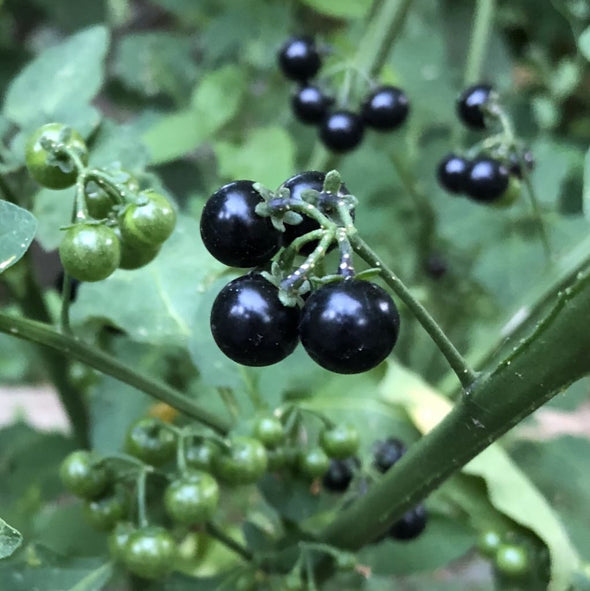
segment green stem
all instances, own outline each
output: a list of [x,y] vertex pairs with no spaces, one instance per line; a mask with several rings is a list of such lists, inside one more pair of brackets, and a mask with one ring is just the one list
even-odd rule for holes
[[226,535],[224,531],[211,521],[206,524],[206,530],[209,535],[227,547],[246,561],[251,562],[254,558],[253,554],[248,549],[232,538]]
[[149,469],[146,466],[139,471],[137,482],[137,500],[138,522],[140,528],[146,527],[148,524],[146,508],[146,482]]
[[463,394],[452,410],[438,426],[411,447],[394,469],[385,474],[382,480],[340,514],[320,535],[319,539],[327,544],[353,549],[359,548],[382,534],[393,522],[499,437],[570,384],[590,372],[590,334],[585,323],[579,320],[590,316],[590,273],[578,278],[575,284],[562,293],[552,311],[537,327],[534,333],[515,347],[511,355],[485,376],[479,378],[469,391]]
[[371,266],[381,269],[381,277],[401,299],[411,311],[427,332],[445,357],[461,383],[466,390],[470,388],[478,376],[468,365],[466,361],[447,337],[441,328],[422,305],[414,298],[409,290],[397,276],[389,269],[381,258],[362,240],[357,233],[349,237],[353,249]]
[[463,82],[465,87],[472,85],[479,82],[485,53],[493,23],[496,4],[496,0],[477,0],[476,3],[469,50],[465,69]]
[[[0,313],[0,332],[6,333],[21,339],[40,344],[51,349],[53,353],[57,352],[57,358],[61,355],[78,360],[98,370],[138,389],[155,398],[164,402],[223,435],[229,430],[230,426],[227,421],[212,414],[176,390],[161,382],[137,372],[111,356],[68,335],[61,334],[45,324],[23,318]],[[74,428],[79,427],[74,422]]]

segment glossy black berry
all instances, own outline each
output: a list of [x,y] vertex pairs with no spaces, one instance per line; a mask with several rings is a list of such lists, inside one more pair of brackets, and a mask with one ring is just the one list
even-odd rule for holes
[[264,366],[277,363],[292,353],[298,341],[297,329],[300,313],[298,307],[286,307],[279,301],[277,288],[259,274],[249,274],[233,280],[222,289],[213,303],[210,320],[212,334],[218,346],[224,354],[234,361],[247,366]]
[[439,164],[437,170],[437,179],[442,188],[449,192],[457,194],[463,193],[465,189],[466,178],[470,163],[467,159],[452,153],[446,156]]
[[509,174],[507,168],[499,161],[489,157],[481,157],[473,161],[466,175],[465,188],[465,193],[471,198],[476,201],[486,203],[490,203],[500,199],[509,186]]
[[408,541],[414,539],[422,533],[426,527],[427,521],[427,512],[424,504],[420,504],[415,507],[404,514],[397,522],[393,524],[389,531],[389,536],[397,540],[404,541]]
[[[517,153],[512,152],[510,156],[508,161],[509,173],[519,179],[522,179],[523,173],[520,159]],[[522,159],[526,167],[529,172],[533,170],[535,165],[535,159],[533,153],[529,150],[527,150],[522,153]]]
[[[297,200],[302,200],[302,195],[303,191],[308,190],[322,191],[325,177],[325,173],[317,171],[307,171],[293,176],[284,182],[280,187],[289,189],[291,198]],[[294,225],[286,224],[284,233],[282,237],[284,246],[288,246],[297,238],[312,231],[319,229],[319,224],[314,220],[304,215],[301,223]],[[308,256],[318,244],[319,241],[315,240],[305,244],[299,251],[301,255]],[[343,183],[340,188],[338,195],[348,195],[349,191]],[[354,210],[352,216],[354,220]]]
[[383,441],[377,441],[374,447],[373,464],[379,472],[383,473],[390,469],[403,455],[406,451],[406,447],[403,442],[396,438],[391,437]]
[[269,218],[259,216],[255,211],[256,206],[262,202],[262,197],[254,188],[252,181],[238,180],[223,186],[208,199],[201,216],[200,229],[202,240],[208,251],[217,259],[228,266],[241,267],[252,267],[268,262],[279,249],[281,241],[281,232],[274,228]]
[[360,144],[363,138],[364,132],[364,126],[363,121],[360,116],[352,112],[345,110],[337,110],[328,115],[321,124],[320,129],[320,139],[327,148],[334,152],[346,152],[352,150]]
[[457,113],[461,121],[468,127],[474,129],[484,129],[486,126],[485,115],[483,107],[489,100],[493,88],[487,84],[477,84],[464,90],[457,102]]
[[321,366],[336,373],[351,374],[363,372],[372,369],[388,356],[396,342],[399,330],[399,315],[396,307],[389,294],[380,287],[370,282],[352,279],[322,285],[308,297],[302,311],[299,331],[302,344],[312,359]]
[[329,467],[322,479],[322,484],[325,490],[332,492],[343,492],[347,490],[354,476],[355,471],[359,468],[359,461],[355,456],[341,460],[331,458]]
[[369,94],[363,103],[361,113],[365,123],[374,129],[380,131],[390,131],[396,129],[406,120],[409,110],[409,103],[406,95],[403,90],[393,86],[381,86]]
[[333,102],[332,98],[326,95],[317,87],[312,85],[309,85],[298,88],[291,97],[291,106],[294,114],[299,121],[306,124],[319,124],[326,116],[329,108]]
[[304,36],[302,37],[292,37],[279,49],[278,59],[281,70],[286,77],[293,80],[304,82],[314,77],[321,67],[321,59],[313,39],[309,37]]

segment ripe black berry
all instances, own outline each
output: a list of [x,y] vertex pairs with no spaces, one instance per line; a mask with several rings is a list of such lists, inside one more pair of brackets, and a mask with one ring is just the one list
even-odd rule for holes
[[298,307],[286,307],[279,301],[277,288],[259,274],[249,274],[233,280],[220,291],[212,306],[210,322],[212,334],[220,350],[232,360],[247,366],[264,366],[277,363],[292,353],[298,341],[297,329],[300,313]]
[[393,524],[389,531],[389,536],[397,540],[404,541],[408,541],[413,539],[420,535],[425,529],[427,522],[427,512],[424,504],[420,504],[415,507],[404,514],[397,522]]
[[293,80],[304,82],[313,77],[319,70],[321,66],[321,59],[318,51],[312,38],[304,36],[305,37],[292,37],[283,45],[279,52],[278,59],[281,70],[286,77]]
[[333,102],[333,99],[324,94],[318,87],[311,85],[300,87],[292,96],[291,101],[292,109],[297,119],[303,123],[308,124],[319,124],[325,117],[330,106]]
[[489,203],[498,200],[504,193],[508,187],[509,181],[509,177],[508,170],[498,161],[492,158],[483,156],[473,161],[467,173],[465,183],[465,193],[474,200],[480,202]]
[[324,475],[322,480],[323,488],[331,492],[343,492],[347,490],[353,478],[355,470],[359,467],[359,460],[355,457],[350,457],[343,460],[331,459],[328,470]]
[[363,104],[361,113],[366,125],[371,127],[379,131],[388,131],[393,130],[400,126],[406,119],[409,111],[409,103],[406,95],[403,90],[393,86],[383,86],[374,90],[365,100]]
[[487,84],[479,84],[470,87],[463,91],[458,100],[457,105],[457,112],[460,119],[466,126],[475,129],[484,129],[486,126],[484,111],[482,107],[488,102],[493,88]]
[[[308,190],[322,191],[325,177],[325,173],[317,171],[306,171],[290,178],[283,183],[281,187],[289,189],[291,198],[297,200],[301,200],[303,191]],[[288,246],[297,238],[309,232],[319,229],[319,224],[314,220],[304,215],[302,222],[296,225],[286,224],[283,236],[283,245]],[[306,256],[310,254],[318,244],[317,239],[304,245],[299,251],[301,254]],[[338,195],[348,195],[349,193],[345,185],[341,185]],[[354,211],[352,214],[354,220]]]
[[439,254],[435,252],[429,255],[426,260],[424,264],[424,269],[427,275],[436,280],[439,279],[445,275],[448,269],[447,261]]
[[437,170],[437,179],[441,186],[446,190],[452,193],[459,194],[464,192],[467,172],[470,164],[468,160],[460,156],[450,153],[439,164]]
[[406,446],[398,438],[391,437],[383,441],[377,441],[374,448],[373,463],[377,470],[382,473],[386,472],[390,468],[401,458],[406,451]]
[[346,110],[339,110],[333,112],[325,118],[320,128],[320,138],[326,147],[334,152],[343,152],[350,151],[361,143],[364,133],[364,125],[362,119],[356,114]]
[[312,359],[321,366],[336,373],[351,374],[367,371],[376,366],[388,356],[396,342],[399,330],[399,315],[396,307],[389,294],[380,287],[370,282],[350,278],[321,286],[308,297],[302,311],[299,333],[303,346]]
[[204,207],[201,218],[200,229],[202,240],[208,251],[217,259],[228,266],[241,267],[251,267],[268,262],[280,248],[281,234],[272,224],[269,218],[260,217],[255,211],[255,207],[262,202],[262,196],[254,189],[252,181],[240,180],[225,185],[211,196]]

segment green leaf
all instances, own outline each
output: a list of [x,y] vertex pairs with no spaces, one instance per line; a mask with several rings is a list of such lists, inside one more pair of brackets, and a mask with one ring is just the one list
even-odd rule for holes
[[[535,486],[509,457],[499,444],[492,444],[462,468],[464,473],[483,478],[486,482],[489,501],[496,509],[516,522],[534,532],[549,548],[551,559],[551,583],[549,589],[555,591],[566,588],[567,582],[579,563],[579,557],[555,511]],[[433,389],[416,374],[397,364],[390,363],[387,374],[380,388],[384,400],[403,407],[421,432],[426,433],[435,427],[452,408],[451,403]],[[473,429],[486,429],[483,425],[474,422]]]
[[237,144],[226,142],[216,142],[215,151],[218,156],[220,175],[227,179],[243,178],[255,180],[270,188],[279,186],[285,179],[292,175],[295,168],[295,146],[289,134],[281,127],[270,126],[258,128],[251,131],[243,143]]
[[372,3],[368,0],[339,0],[337,3],[332,0],[302,0],[304,4],[323,14],[332,17],[347,19],[351,19],[362,18],[367,12]]
[[134,173],[143,170],[148,162],[148,152],[136,131],[130,125],[122,125],[111,120],[104,120],[101,124],[99,129],[93,140],[90,156],[90,165],[99,167],[112,165],[114,163],[119,163],[121,167]]
[[95,113],[94,109],[88,110],[88,104],[99,90],[103,82],[103,62],[108,48],[109,34],[105,26],[95,26],[73,35],[58,45],[47,50],[30,62],[13,81],[7,90],[4,106],[4,113],[6,117],[23,128],[29,129],[55,119],[79,128],[81,120],[76,116],[78,107],[82,105],[86,108],[86,118]]
[[197,75],[197,68],[193,54],[193,39],[187,36],[183,37],[177,32],[172,33],[162,32],[147,32],[128,35],[121,40],[114,57],[114,71],[124,85],[131,89],[150,97],[160,94],[168,94],[180,103],[184,102],[193,85]]
[[206,74],[199,82],[193,93],[191,100],[192,108],[163,116],[145,131],[143,138],[149,150],[152,164],[160,164],[184,156],[213,136],[219,129],[233,118],[238,110],[245,90],[246,80],[245,73],[235,66],[226,66]]
[[6,558],[12,555],[18,547],[22,544],[23,538],[19,531],[18,531],[12,527],[2,519],[0,517],[0,559]]
[[580,50],[586,59],[590,61],[590,26],[583,31],[578,40],[578,45]]
[[43,248],[48,251],[56,249],[59,245],[62,238],[63,232],[60,228],[69,224],[71,220],[72,210],[74,198],[74,188],[70,188],[63,190],[54,190],[43,188],[33,198],[33,213],[38,221],[37,239]]
[[0,273],[4,271],[17,262],[25,253],[29,247],[35,235],[37,228],[37,220],[31,213],[9,202],[0,200]]
[[129,271],[118,270],[106,280],[99,283],[85,284],[81,287],[78,299],[72,307],[72,321],[78,323],[94,318],[103,318],[124,330],[131,338],[140,342],[159,343],[186,343],[192,333],[192,323],[202,295],[211,282],[226,269],[208,254],[201,241],[197,221],[186,216],[180,215],[174,232],[164,245],[155,260],[139,270]]

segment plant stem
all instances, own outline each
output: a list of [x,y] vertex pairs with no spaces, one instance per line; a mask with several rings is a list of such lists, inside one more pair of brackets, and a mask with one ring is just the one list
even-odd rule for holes
[[590,332],[581,320],[590,314],[590,274],[586,274],[562,293],[552,311],[538,326],[534,333],[514,348],[513,352],[490,373],[478,379],[469,392],[463,394],[453,409],[438,426],[410,448],[394,469],[385,474],[382,480],[340,514],[319,536],[320,541],[346,548],[357,549],[374,539],[451,475],[512,427],[570,384],[590,372]]
[[140,528],[146,527],[148,524],[146,509],[146,482],[148,470],[144,466],[140,471],[137,480],[137,500],[138,522]]
[[155,398],[164,402],[223,435],[229,430],[230,426],[227,421],[212,414],[176,390],[161,382],[137,372],[113,357],[68,335],[61,334],[45,324],[31,320],[6,314],[0,312],[0,331],[25,340],[43,345],[58,353],[57,357],[64,355],[77,360],[138,389]]
[[496,0],[476,0],[471,39],[464,75],[464,86],[466,87],[477,83],[480,79],[484,56],[493,22],[496,5]]
[[249,550],[232,538],[226,535],[224,531],[212,522],[207,522],[206,527],[207,533],[221,543],[245,560],[251,562],[254,558],[252,554]]
[[441,328],[422,305],[414,298],[409,290],[397,276],[387,267],[383,261],[356,233],[349,237],[353,249],[371,266],[381,269],[381,277],[410,309],[438,347],[449,363],[464,388],[469,389],[475,381],[478,376],[468,365],[466,361],[447,337]]

